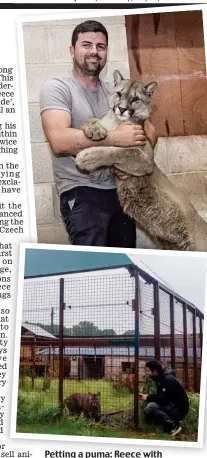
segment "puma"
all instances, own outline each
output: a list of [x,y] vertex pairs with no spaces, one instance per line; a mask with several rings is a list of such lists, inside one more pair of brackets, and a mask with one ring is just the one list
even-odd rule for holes
[[88,418],[93,418],[97,423],[100,419],[101,414],[100,401],[100,392],[99,392],[95,394],[89,393],[74,393],[68,397],[64,400],[64,404],[68,409],[71,415],[75,415],[80,416],[82,412],[84,416]]
[[[174,186],[168,178],[157,166],[154,161],[154,150],[148,140],[145,146],[139,147],[91,147],[81,151],[76,157],[76,166],[84,173],[89,173],[93,180],[98,178],[106,168],[114,166],[132,176],[125,180],[116,179],[117,193],[124,212],[134,219],[139,227],[144,231],[153,242],[157,248],[172,250],[207,251],[207,224],[198,214],[186,195],[178,188]],[[110,100],[110,110],[101,120],[93,119],[86,121],[82,128],[87,137],[96,140],[105,138],[108,130],[116,129],[123,122],[134,123],[143,125],[150,115],[150,105],[153,93],[158,85],[155,81],[145,85],[133,80],[123,78],[119,71],[115,69],[114,76],[114,82],[115,88]]]

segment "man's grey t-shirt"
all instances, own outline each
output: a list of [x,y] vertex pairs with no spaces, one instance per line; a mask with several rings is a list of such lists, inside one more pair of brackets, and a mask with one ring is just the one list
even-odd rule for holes
[[[80,128],[87,119],[94,117],[100,119],[106,114],[109,108],[108,101],[112,87],[108,84],[99,79],[97,89],[88,89],[83,85],[73,76],[60,77],[48,79],[44,84],[40,92],[40,114],[45,110],[53,109],[65,111],[70,113],[71,117],[71,128]],[[75,164],[75,159],[72,155],[63,157],[56,155],[52,151],[53,166],[53,170],[56,184],[59,195],[64,192],[79,186],[89,186],[101,189],[111,189],[115,188],[115,183],[113,171],[108,169],[106,173],[102,176],[102,181],[92,182],[89,176],[78,171]]]

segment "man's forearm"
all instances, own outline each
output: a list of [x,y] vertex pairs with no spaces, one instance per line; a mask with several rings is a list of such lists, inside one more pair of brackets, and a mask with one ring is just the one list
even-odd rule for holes
[[167,399],[166,392],[158,394],[149,394],[147,397],[147,401],[150,402],[155,402],[159,404],[160,402],[160,404],[167,403]]
[[54,153],[60,156],[66,156],[75,155],[83,149],[88,148],[92,146],[109,146],[112,141],[110,133],[108,133],[107,137],[103,140],[97,141],[91,140],[86,137],[82,129],[78,129],[70,128],[66,128],[63,130],[58,129],[51,132],[51,135],[48,135],[48,140],[52,149]]

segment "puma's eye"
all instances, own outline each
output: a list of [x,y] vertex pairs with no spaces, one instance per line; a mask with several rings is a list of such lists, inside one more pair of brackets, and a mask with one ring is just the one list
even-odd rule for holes
[[130,101],[133,102],[138,102],[140,100],[139,97],[135,97]]
[[121,97],[121,93],[119,92],[117,92],[117,96],[120,97]]

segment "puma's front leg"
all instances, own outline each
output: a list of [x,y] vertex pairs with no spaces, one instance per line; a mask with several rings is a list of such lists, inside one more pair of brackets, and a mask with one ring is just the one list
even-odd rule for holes
[[95,118],[91,118],[86,121],[81,128],[84,132],[87,138],[89,138],[95,141],[101,140],[105,138],[107,135],[107,130],[102,126],[101,121]]
[[114,166],[118,168],[122,171],[130,174],[134,176],[143,176],[152,173],[154,166],[153,159],[140,148],[136,147],[127,148],[110,146],[111,147],[91,147],[84,150],[79,153],[76,157],[76,165],[81,171],[90,173],[102,167],[109,167]]
[[104,167],[108,167],[113,166],[115,158],[114,152],[115,148],[113,147],[93,147],[83,150],[77,154],[76,159],[76,164],[77,168],[84,172],[89,172],[87,173],[93,172],[98,169]]

